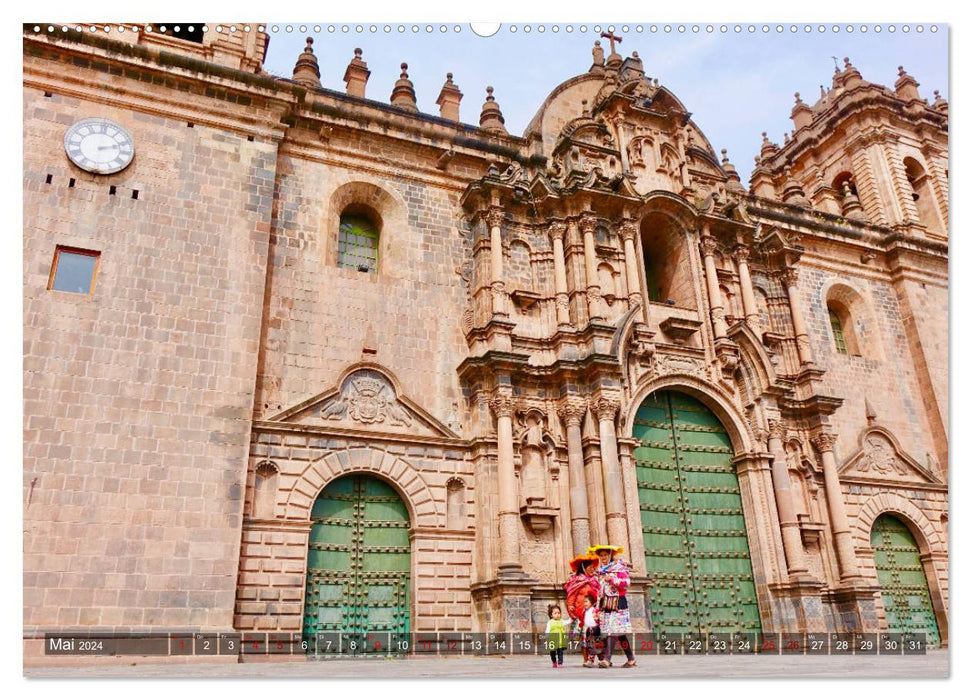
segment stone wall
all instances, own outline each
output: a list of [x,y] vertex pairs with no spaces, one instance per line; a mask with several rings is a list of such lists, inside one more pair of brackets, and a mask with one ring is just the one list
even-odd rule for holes
[[[24,625],[27,630],[73,627],[231,629],[249,428],[252,406],[276,148],[272,141],[163,115],[146,106],[106,104],[101,86],[86,98],[87,87],[24,88],[24,582]],[[88,175],[68,162],[61,142],[66,128],[77,120],[97,115],[119,122],[133,135],[136,153],[132,165],[111,177]],[[100,252],[97,276],[91,295],[47,290],[55,249],[59,244]],[[139,81],[118,81],[117,89],[139,90]]]

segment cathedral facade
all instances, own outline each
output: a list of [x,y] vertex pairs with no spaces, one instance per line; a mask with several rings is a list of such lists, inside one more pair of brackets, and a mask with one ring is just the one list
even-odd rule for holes
[[329,633],[542,632],[548,603],[562,599],[570,558],[595,543],[622,545],[633,571],[629,597],[635,630],[666,632],[923,632],[932,645],[947,644],[948,105],[924,99],[904,69],[892,88],[867,82],[848,59],[813,105],[796,96],[792,132],[781,146],[765,139],[747,187],[723,150],[720,158],[671,88],[651,77],[639,58],[595,45],[590,71],[563,81],[545,99],[521,137],[506,132],[498,90],[489,89],[474,126],[460,119],[461,91],[450,73],[440,91],[438,116],[419,112],[405,64],[389,100],[367,92],[369,69],[360,50],[345,67],[345,92],[321,88],[320,72],[338,72],[337,57],[318,59],[309,40],[289,80],[262,72],[268,35],[228,25],[206,34],[24,31],[24,649],[36,653],[44,632],[69,630]]

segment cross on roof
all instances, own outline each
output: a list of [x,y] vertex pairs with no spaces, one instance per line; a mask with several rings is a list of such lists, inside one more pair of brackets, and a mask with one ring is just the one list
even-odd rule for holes
[[609,40],[610,44],[611,55],[616,54],[615,46],[614,42],[620,43],[622,42],[622,38],[613,34],[612,32],[603,32],[600,36]]

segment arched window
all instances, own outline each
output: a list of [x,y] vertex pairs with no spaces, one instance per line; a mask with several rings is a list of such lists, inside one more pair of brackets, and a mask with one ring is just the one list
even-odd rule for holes
[[834,342],[835,349],[839,354],[855,356],[862,356],[861,348],[854,319],[847,305],[836,299],[832,298],[827,301],[827,309]]
[[916,205],[921,223],[929,230],[941,232],[943,227],[937,211],[933,193],[925,170],[921,164],[913,158],[907,156],[903,161],[907,178],[911,186],[913,199]]
[[687,309],[695,309],[696,305],[690,268],[688,263],[689,257],[685,234],[678,222],[664,213],[654,212],[647,215],[641,223],[641,237],[649,301]]
[[378,247],[380,228],[377,217],[370,213],[356,208],[350,207],[341,214],[338,244],[338,266],[344,268],[371,273],[376,272],[378,264]]
[[857,189],[851,172],[843,171],[834,178],[833,187],[836,190],[840,197],[842,197],[843,193],[844,184],[848,184],[850,191],[853,195],[858,196]]
[[832,308],[828,308],[829,319],[837,352],[841,354],[848,354],[846,346],[842,323],[837,313]]

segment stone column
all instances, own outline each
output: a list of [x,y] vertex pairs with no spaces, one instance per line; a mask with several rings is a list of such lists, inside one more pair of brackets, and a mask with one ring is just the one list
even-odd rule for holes
[[734,251],[734,256],[738,269],[741,291],[743,311],[747,323],[756,335],[760,337],[759,316],[749,269],[747,262],[750,254],[750,249],[744,245],[738,245]]
[[790,577],[797,579],[809,577],[808,571],[803,550],[798,520],[796,516],[783,441],[787,431],[785,424],[778,420],[769,420],[769,431],[768,448],[773,457],[771,470],[774,491],[782,534],[787,566]]
[[620,469],[616,434],[614,420],[621,404],[617,399],[601,397],[593,403],[592,407],[599,421],[600,445],[604,489],[605,511],[607,534],[610,544],[620,545],[629,549],[622,475]]
[[579,226],[583,235],[585,270],[586,276],[588,312],[590,320],[602,320],[604,316],[601,310],[600,293],[594,235],[596,223],[596,217],[591,213],[584,213],[579,219]]
[[578,397],[569,398],[557,411],[567,427],[567,438],[571,520],[571,531],[575,552],[581,552],[591,545],[590,538],[590,520],[584,468],[581,423],[586,412],[586,402]]
[[621,223],[619,231],[623,241],[629,301],[632,307],[638,304],[644,305],[645,300],[642,295],[641,277],[638,264],[635,243],[639,230],[636,220],[628,219]]
[[549,224],[549,232],[552,239],[554,258],[555,301],[556,309],[557,325],[562,328],[570,326],[570,318],[569,301],[564,251],[564,238],[567,228],[565,221],[553,219]]
[[824,432],[816,435],[812,440],[821,453],[828,511],[834,538],[841,582],[859,583],[861,576],[857,561],[843,496],[833,449],[836,441],[836,435]]
[[650,324],[650,301],[646,265],[644,254],[643,246],[639,237],[634,246],[639,283],[643,303],[642,306],[643,313],[642,318],[645,324]]
[[810,346],[802,309],[801,298],[797,285],[798,279],[798,271],[794,268],[790,268],[783,272],[783,280],[788,294],[791,314],[799,358],[802,365],[812,365],[813,363]]
[[498,524],[500,544],[500,560],[499,565],[500,575],[504,572],[517,572],[521,570],[519,534],[519,501],[514,462],[512,422],[514,406],[511,396],[507,392],[498,391],[493,395],[490,405],[497,418],[498,466],[497,472],[499,497]]
[[725,338],[727,334],[727,329],[724,316],[724,305],[721,295],[715,263],[714,256],[717,246],[717,242],[709,233],[707,225],[705,226],[700,245],[704,261],[705,276],[710,304],[713,327],[716,340]]
[[501,235],[501,226],[505,217],[504,211],[498,207],[491,207],[486,214],[486,220],[490,228],[491,270],[491,281],[493,316],[508,316],[505,287],[503,276],[503,253]]

